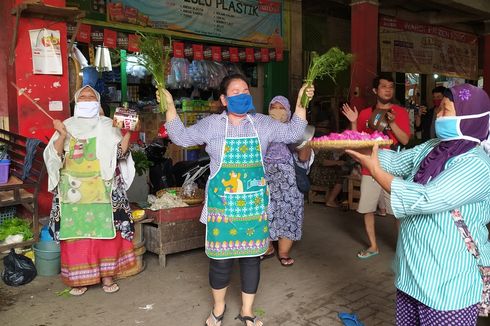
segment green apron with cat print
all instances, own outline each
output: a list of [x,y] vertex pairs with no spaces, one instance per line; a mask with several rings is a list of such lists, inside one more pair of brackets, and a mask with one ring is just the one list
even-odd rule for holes
[[207,193],[207,224],[205,250],[208,257],[215,259],[221,259],[258,256],[266,252],[268,245],[269,231],[268,227],[267,210],[269,199],[268,189],[266,184],[260,142],[254,126],[255,137],[227,137],[228,129],[228,118],[226,124],[225,139],[220,167],[216,174],[210,178]]
[[60,230],[59,235],[61,240],[85,238],[100,239],[111,239],[115,237],[116,233],[113,220],[113,213],[111,200],[112,188],[112,180],[104,181],[101,177],[99,161],[96,156],[96,138],[91,138],[84,140],[78,140],[70,138],[69,151],[66,155],[58,189],[60,202]]

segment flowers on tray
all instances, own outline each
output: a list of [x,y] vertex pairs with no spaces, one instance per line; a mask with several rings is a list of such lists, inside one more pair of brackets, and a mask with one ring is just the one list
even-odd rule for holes
[[357,140],[361,141],[380,140],[386,140],[390,138],[381,132],[375,131],[369,135],[368,133],[349,130],[346,130],[341,133],[332,133],[319,137],[313,138],[311,142],[333,141],[338,140]]

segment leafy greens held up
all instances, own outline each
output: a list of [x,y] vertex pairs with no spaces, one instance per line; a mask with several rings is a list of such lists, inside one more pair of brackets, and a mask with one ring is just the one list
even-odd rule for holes
[[[332,47],[325,53],[319,56],[314,50],[311,54],[311,59],[307,75],[305,81],[309,88],[316,79],[322,79],[327,76],[331,78],[334,83],[335,81],[336,75],[347,68],[352,60],[352,54],[347,54],[336,47]],[[310,100],[304,92],[301,98],[301,104],[305,109],[308,105]]]
[[167,68],[168,68],[171,45],[171,38],[168,36],[168,45],[164,48],[163,38],[153,35],[147,35],[139,33],[139,47],[142,55],[139,60],[139,64],[145,67],[152,75],[157,87],[160,100],[159,104],[161,113],[164,113],[167,109],[167,104],[165,94],[163,91],[166,87],[165,83],[166,79]]

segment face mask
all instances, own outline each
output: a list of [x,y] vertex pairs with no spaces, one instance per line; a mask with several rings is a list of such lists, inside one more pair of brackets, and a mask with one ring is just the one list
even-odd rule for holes
[[269,111],[269,116],[274,119],[283,123],[287,121],[288,117],[288,114],[286,110],[282,109],[273,109]]
[[252,97],[250,94],[238,94],[240,95],[229,96],[227,97],[228,105],[227,103],[227,108],[228,112],[238,115],[243,115],[250,111],[255,110],[255,107],[253,106]]
[[77,102],[75,106],[74,112],[74,116],[76,117],[83,118],[93,118],[98,116],[99,114],[100,107],[100,103],[96,101],[83,101],[81,102]]
[[460,136],[458,128],[458,121],[461,119],[457,117],[445,117],[441,118],[437,118],[435,121],[435,132],[437,137],[442,140],[455,138]]
[[442,101],[441,99],[435,99],[437,100],[433,100],[433,106],[436,108],[438,108],[440,105]]

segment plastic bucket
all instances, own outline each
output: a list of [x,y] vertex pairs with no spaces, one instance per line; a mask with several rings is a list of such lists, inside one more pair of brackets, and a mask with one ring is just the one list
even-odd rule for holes
[[37,274],[43,276],[52,276],[56,275],[60,273],[61,266],[60,257],[60,248],[59,244],[55,241],[41,241],[33,245],[33,248],[35,256],[35,265],[37,270]]
[[9,176],[9,174],[10,160],[0,160],[0,184],[4,184],[8,182]]

